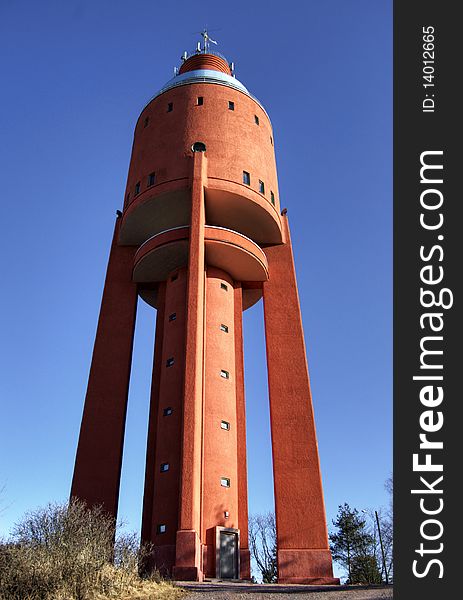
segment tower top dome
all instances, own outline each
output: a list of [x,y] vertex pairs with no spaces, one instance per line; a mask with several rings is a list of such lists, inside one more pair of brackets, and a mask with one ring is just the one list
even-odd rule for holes
[[225,58],[217,53],[207,52],[209,53],[199,53],[191,55],[184,61],[179,70],[179,74],[182,74],[186,72],[200,70],[210,70],[222,72],[228,75],[232,75],[232,73],[229,65]]
[[254,100],[261,108],[266,113],[265,109],[257,98],[251,94],[245,86],[235,77],[234,70],[234,62],[228,62],[227,58],[220,53],[211,49],[211,44],[219,43],[211,38],[206,29],[200,33],[203,38],[203,42],[198,42],[196,49],[192,52],[185,51],[181,57],[182,63],[180,67],[174,67],[174,77],[167,81],[163,87],[149,100],[148,104],[157,97],[169,90],[176,87],[197,83],[207,83],[226,86],[239,91],[245,94]]

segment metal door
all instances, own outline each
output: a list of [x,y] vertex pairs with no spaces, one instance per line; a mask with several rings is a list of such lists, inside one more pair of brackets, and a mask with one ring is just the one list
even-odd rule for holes
[[220,531],[220,578],[234,579],[238,579],[237,570],[237,536],[235,532]]

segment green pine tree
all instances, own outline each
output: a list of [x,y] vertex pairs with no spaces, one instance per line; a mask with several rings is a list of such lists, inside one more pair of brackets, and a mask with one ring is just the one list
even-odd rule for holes
[[381,574],[374,551],[374,541],[366,526],[366,521],[361,516],[357,509],[352,509],[346,502],[339,507],[337,516],[333,523],[338,531],[329,535],[332,558],[347,570],[348,576],[347,583],[381,583]]

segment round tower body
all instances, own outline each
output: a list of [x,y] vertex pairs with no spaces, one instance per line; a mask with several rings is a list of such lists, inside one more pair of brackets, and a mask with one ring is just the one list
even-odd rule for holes
[[[190,194],[192,147],[197,141],[205,145],[208,161],[208,178],[205,198],[207,224],[228,228],[246,235],[259,244],[273,244],[282,242],[279,208],[279,197],[272,127],[267,114],[258,101],[229,73],[211,69],[220,67],[229,71],[227,63],[218,57],[203,54],[193,56],[183,64],[183,73],[174,78],[143,110],[136,125],[126,190],[123,220],[119,239],[122,244],[139,245],[155,234],[168,229],[190,224]],[[189,70],[191,61],[195,70]],[[212,66],[209,58],[215,58]]]

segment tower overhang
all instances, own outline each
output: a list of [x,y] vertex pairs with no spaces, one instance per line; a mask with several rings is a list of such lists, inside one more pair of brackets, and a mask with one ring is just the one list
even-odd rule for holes
[[[188,263],[189,227],[176,227],[162,232],[150,238],[137,251],[134,258],[133,281],[140,284],[148,284],[140,286],[140,295],[150,305],[157,306],[157,284],[167,279],[171,273],[185,267]],[[255,283],[262,283],[268,280],[268,263],[264,252],[257,244],[242,234],[225,228],[213,226],[205,226],[205,259],[208,266],[220,269],[228,273],[236,281]],[[249,298],[245,308],[258,301],[262,294],[262,288],[254,285],[249,290]]]

